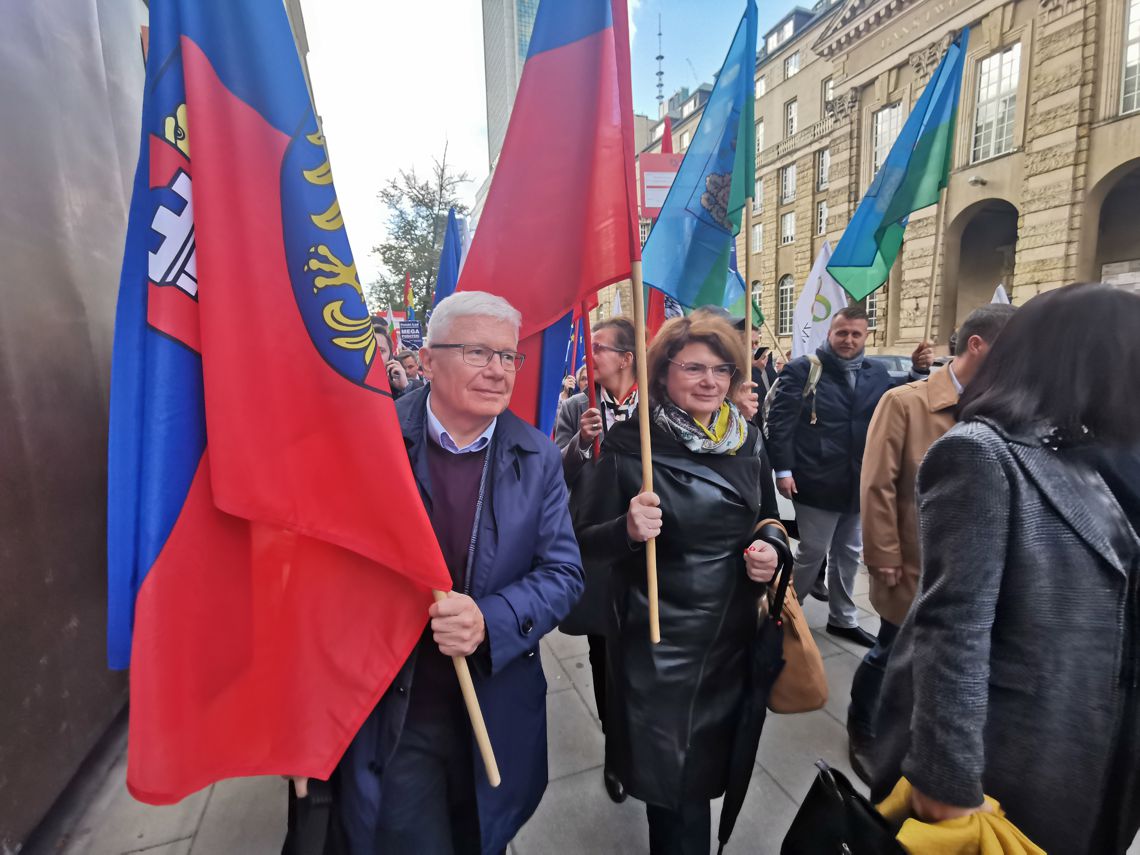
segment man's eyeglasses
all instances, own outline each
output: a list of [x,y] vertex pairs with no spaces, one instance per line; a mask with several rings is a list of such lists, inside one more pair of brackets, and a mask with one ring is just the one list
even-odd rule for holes
[[714,378],[720,380],[731,380],[737,372],[736,366],[730,363],[725,363],[708,366],[701,363],[687,362],[668,361],[678,367],[687,378],[698,380],[711,373]]
[[525,354],[509,350],[496,350],[482,345],[460,344],[430,344],[429,349],[434,350],[453,349],[460,350],[464,363],[476,367],[485,367],[490,364],[493,357],[498,356],[502,366],[507,372],[516,372],[521,368],[525,360]]
[[596,342],[592,342],[592,352],[596,354],[604,351],[608,351],[620,354],[630,353],[631,351],[616,347],[606,345]]

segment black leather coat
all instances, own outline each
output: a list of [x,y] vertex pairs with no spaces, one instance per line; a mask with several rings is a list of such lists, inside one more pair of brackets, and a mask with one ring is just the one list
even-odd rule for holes
[[608,640],[607,767],[618,774],[630,794],[648,803],[669,807],[718,797],[724,792],[732,740],[748,681],[748,652],[757,628],[757,602],[765,587],[748,580],[742,555],[761,516],[759,438],[753,427],[742,451],[732,456],[693,453],[656,426],[651,427],[655,492],[662,498],[663,526],[657,545],[661,643],[650,644],[644,547],[631,548],[625,535],[625,515],[630,499],[641,490],[638,425],[628,421],[610,431],[597,465],[587,469],[572,501],[575,524],[584,558],[613,560]]

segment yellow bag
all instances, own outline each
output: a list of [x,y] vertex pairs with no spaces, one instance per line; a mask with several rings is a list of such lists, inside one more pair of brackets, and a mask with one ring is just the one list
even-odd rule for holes
[[910,810],[912,786],[905,777],[900,779],[891,793],[877,808],[892,826],[901,826],[896,840],[913,855],[1045,855],[1045,851],[1028,839],[1005,815],[998,802],[987,795],[984,800],[993,812],[981,812],[936,823],[925,823],[911,816]]

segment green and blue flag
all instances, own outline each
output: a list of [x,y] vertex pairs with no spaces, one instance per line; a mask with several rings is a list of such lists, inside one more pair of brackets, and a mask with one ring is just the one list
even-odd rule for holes
[[938,202],[940,191],[947,185],[969,32],[964,29],[953,41],[919,99],[835,249],[827,270],[854,300],[862,300],[885,283],[901,247],[909,214]]
[[726,295],[732,248],[739,233],[747,195],[755,184],[754,76],[756,56],[757,11],[755,0],[747,0],[747,6],[691,143],[643,251],[643,281],[686,306],[721,305],[743,295]]

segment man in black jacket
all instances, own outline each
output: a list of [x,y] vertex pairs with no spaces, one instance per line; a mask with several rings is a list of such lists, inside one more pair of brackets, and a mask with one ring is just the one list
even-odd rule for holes
[[[867,313],[854,306],[841,309],[833,318],[826,343],[815,353],[823,369],[813,391],[809,391],[810,357],[795,358],[782,370],[768,418],[768,450],[780,493],[794,502],[800,539],[795,562],[794,583],[801,600],[813,586],[824,558],[828,560],[829,633],[871,648],[876,638],[857,625],[858,612],[852,597],[862,546],[859,512],[860,473],[867,432],[873,412],[883,394],[906,379],[892,380],[884,366],[864,359],[864,346],[868,331]],[[912,380],[927,376],[934,354],[925,341],[912,353]]]

